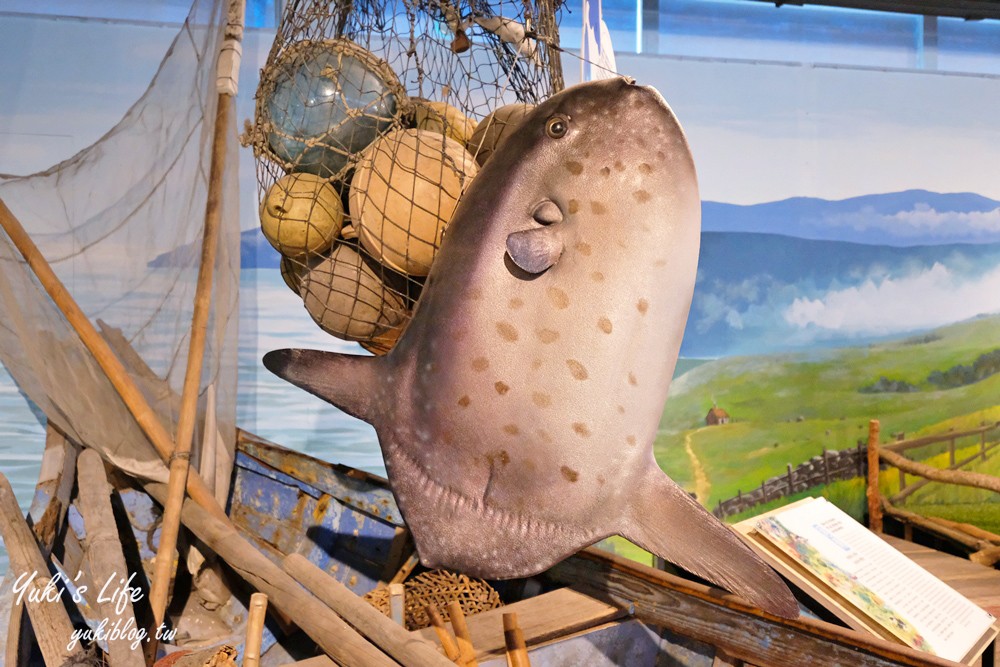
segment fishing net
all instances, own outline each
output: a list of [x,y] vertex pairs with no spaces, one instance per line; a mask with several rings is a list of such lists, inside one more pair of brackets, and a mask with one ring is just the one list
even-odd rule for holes
[[[216,64],[229,3],[210,0],[197,0],[147,90],[121,121],[96,143],[46,171],[29,176],[0,178],[0,195],[89,318],[108,341],[170,433],[174,431],[184,376],[205,215],[216,101]],[[41,409],[52,424],[78,442],[94,448],[123,470],[146,479],[166,480],[166,468],[96,362],[39,283],[5,233],[0,235],[0,358],[23,393]],[[200,428],[196,428],[195,451],[209,452],[213,470],[225,470],[235,442],[237,298],[239,269],[234,140],[223,196],[223,216],[214,271],[213,312],[209,324],[200,398]],[[217,486],[228,489],[228,477],[221,473]],[[215,484],[215,473],[205,473],[210,486]]]
[[[503,604],[497,591],[484,581],[446,570],[434,570],[419,574],[404,583],[404,620],[406,628],[411,631],[428,627],[431,623],[427,610],[428,605],[434,604],[439,610],[446,610],[451,602],[458,602],[465,617],[500,607]],[[370,591],[363,598],[386,616],[391,616],[389,587],[381,587]]]
[[377,355],[388,351],[406,327],[457,204],[483,164],[532,106],[562,88],[555,0],[292,0],[287,6],[257,90],[255,120],[243,137],[256,155],[263,233],[282,256],[281,273],[319,327],[334,336],[358,342]]

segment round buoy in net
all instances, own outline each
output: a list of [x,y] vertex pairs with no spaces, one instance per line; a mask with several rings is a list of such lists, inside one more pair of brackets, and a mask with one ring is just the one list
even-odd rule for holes
[[297,257],[282,256],[279,264],[281,277],[285,283],[295,294],[300,296],[302,279],[309,270],[325,259],[325,255],[314,255],[308,256],[305,255]]
[[362,153],[351,182],[350,205],[353,222],[364,249],[385,265],[412,276],[424,276],[428,274],[445,229],[453,214],[461,194],[479,170],[475,161],[462,145],[443,135],[425,130],[407,129],[394,131],[377,140]]
[[470,139],[467,143],[468,150],[474,155],[479,165],[483,165],[506,137],[513,133],[534,106],[527,104],[510,104],[498,108],[484,118],[477,126]]
[[344,210],[340,195],[324,179],[309,173],[293,173],[280,178],[269,189],[260,209],[261,228],[268,241],[284,256],[310,255],[323,252],[330,247],[342,228],[344,220]]
[[429,130],[447,136],[463,145],[469,142],[477,124],[465,116],[460,110],[453,106],[439,101],[430,101],[423,99],[412,99],[414,110],[414,124],[417,129]]
[[293,45],[262,73],[263,123],[268,148],[276,160],[292,171],[313,173],[326,178],[342,175],[348,164],[349,158],[397,123],[399,109],[406,104],[406,95],[392,69],[381,59],[349,40],[335,39],[319,41],[303,41]]
[[308,312],[321,329],[342,339],[357,341],[370,341],[386,331],[403,323],[406,317],[404,300],[382,282],[378,274],[352,246],[340,242],[329,256],[320,260],[301,279],[300,294]]
[[361,347],[376,356],[383,356],[392,350],[405,330],[409,317],[402,325],[392,328],[368,341],[360,342]]

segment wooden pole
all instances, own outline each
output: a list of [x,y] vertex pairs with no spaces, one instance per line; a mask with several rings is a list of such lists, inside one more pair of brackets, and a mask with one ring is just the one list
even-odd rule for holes
[[[244,538],[229,521],[219,520],[188,499],[182,506],[181,517],[184,526],[209,547],[239,575],[255,589],[268,595],[270,604],[287,616],[339,664],[349,667],[392,667],[396,664],[377,648],[360,635],[326,605],[306,590]],[[161,504],[166,500],[166,485],[158,483],[147,483],[143,488]]]
[[[91,580],[101,587],[111,581],[110,590],[117,589],[120,584],[128,580],[128,572],[117,527],[110,500],[112,489],[107,479],[103,461],[97,451],[88,448],[80,454],[78,461],[78,504],[83,519],[86,538],[86,558],[90,570]],[[131,625],[135,630],[135,615],[131,599],[125,595],[120,601],[107,594],[98,600],[99,616],[103,619],[108,619],[109,627],[114,628],[118,623],[124,631]],[[113,667],[144,667],[142,651],[133,651],[127,633],[123,632],[120,638],[108,640],[109,652],[109,664]],[[118,614],[118,604],[123,608]]]
[[1000,477],[986,474],[960,470],[946,470],[913,461],[895,452],[882,451],[880,455],[886,462],[907,472],[930,480],[985,489],[1000,493]]
[[244,653],[243,667],[259,667],[261,655],[262,639],[268,601],[267,594],[256,592],[251,596],[248,615]]
[[[72,649],[66,648],[73,632],[73,627],[60,598],[52,591],[45,590],[50,578],[48,564],[40,552],[34,535],[26,522],[6,477],[0,473],[0,535],[3,539],[9,558],[9,575],[22,580],[24,605],[27,609],[44,662],[47,667],[59,667],[83,649],[78,641]],[[60,587],[53,587],[56,592]]]
[[454,639],[448,629],[436,605],[432,603],[427,605],[426,610],[430,621],[441,644],[447,658],[454,663],[459,662],[460,656],[460,651]]
[[[103,371],[150,442],[164,461],[168,461],[173,451],[173,441],[161,422],[118,358],[63,285],[23,227],[0,198],[0,223],[43,287]],[[192,499],[206,510],[221,519],[225,514],[200,477],[192,474],[187,480],[188,492]]]
[[468,667],[478,667],[478,663],[475,657],[475,652],[462,608],[458,601],[451,601],[448,606],[448,611],[450,619],[456,638],[459,651],[459,663]]
[[869,528],[875,532],[882,532],[882,509],[879,485],[879,467],[880,463],[879,438],[880,422],[876,420],[870,420],[869,427],[867,458],[868,464],[867,489],[866,495],[867,499],[869,516]]
[[208,321],[210,316],[213,275],[222,210],[222,191],[230,124],[234,101],[229,94],[218,94],[201,257],[197,282],[187,360],[186,372],[181,397],[181,406],[178,418],[175,446],[169,460],[170,470],[166,505],[163,513],[161,534],[150,591],[150,599],[154,620],[154,627],[158,627],[164,619],[176,555],[176,547],[180,524],[180,513],[187,483],[204,357]]
[[352,592],[345,586],[299,554],[289,554],[283,561],[282,566],[284,570],[337,614],[345,619],[361,633],[390,656],[407,667],[451,667],[451,662],[440,654],[434,646],[391,620]]
[[504,634],[506,647],[506,654],[508,667],[531,667],[523,634],[518,624],[516,613],[504,613],[502,617],[503,621]]

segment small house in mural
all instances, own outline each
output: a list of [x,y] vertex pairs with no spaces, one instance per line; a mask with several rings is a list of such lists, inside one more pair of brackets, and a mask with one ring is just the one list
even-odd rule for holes
[[716,406],[713,406],[706,415],[705,422],[707,426],[728,424],[731,420],[730,415],[723,409]]

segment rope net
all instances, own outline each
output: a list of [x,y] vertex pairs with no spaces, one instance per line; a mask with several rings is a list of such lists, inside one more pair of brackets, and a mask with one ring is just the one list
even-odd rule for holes
[[[173,435],[184,376],[204,222],[216,102],[216,65],[228,2],[197,0],[145,93],[116,125],[96,143],[46,171],[29,176],[0,178],[0,197],[20,221],[64,285],[115,352],[168,430]],[[129,473],[150,479],[166,480],[166,468],[96,362],[46,293],[6,234],[0,235],[0,358],[24,394],[39,406],[50,422],[75,441],[99,450],[104,457]],[[228,162],[213,295],[214,310],[209,323],[194,450],[214,459],[212,466],[224,471],[235,442],[237,301],[239,269],[234,140]],[[220,473],[219,488],[228,489],[228,476]],[[212,485],[215,472],[203,471]]]
[[257,90],[255,121],[242,138],[256,153],[262,232],[282,256],[281,268],[286,284],[302,298],[306,310],[323,330],[342,339],[355,341],[376,354],[385,354],[405,329],[460,198],[487,159],[532,106],[562,88],[555,0],[315,0],[294,0],[288,4]]

